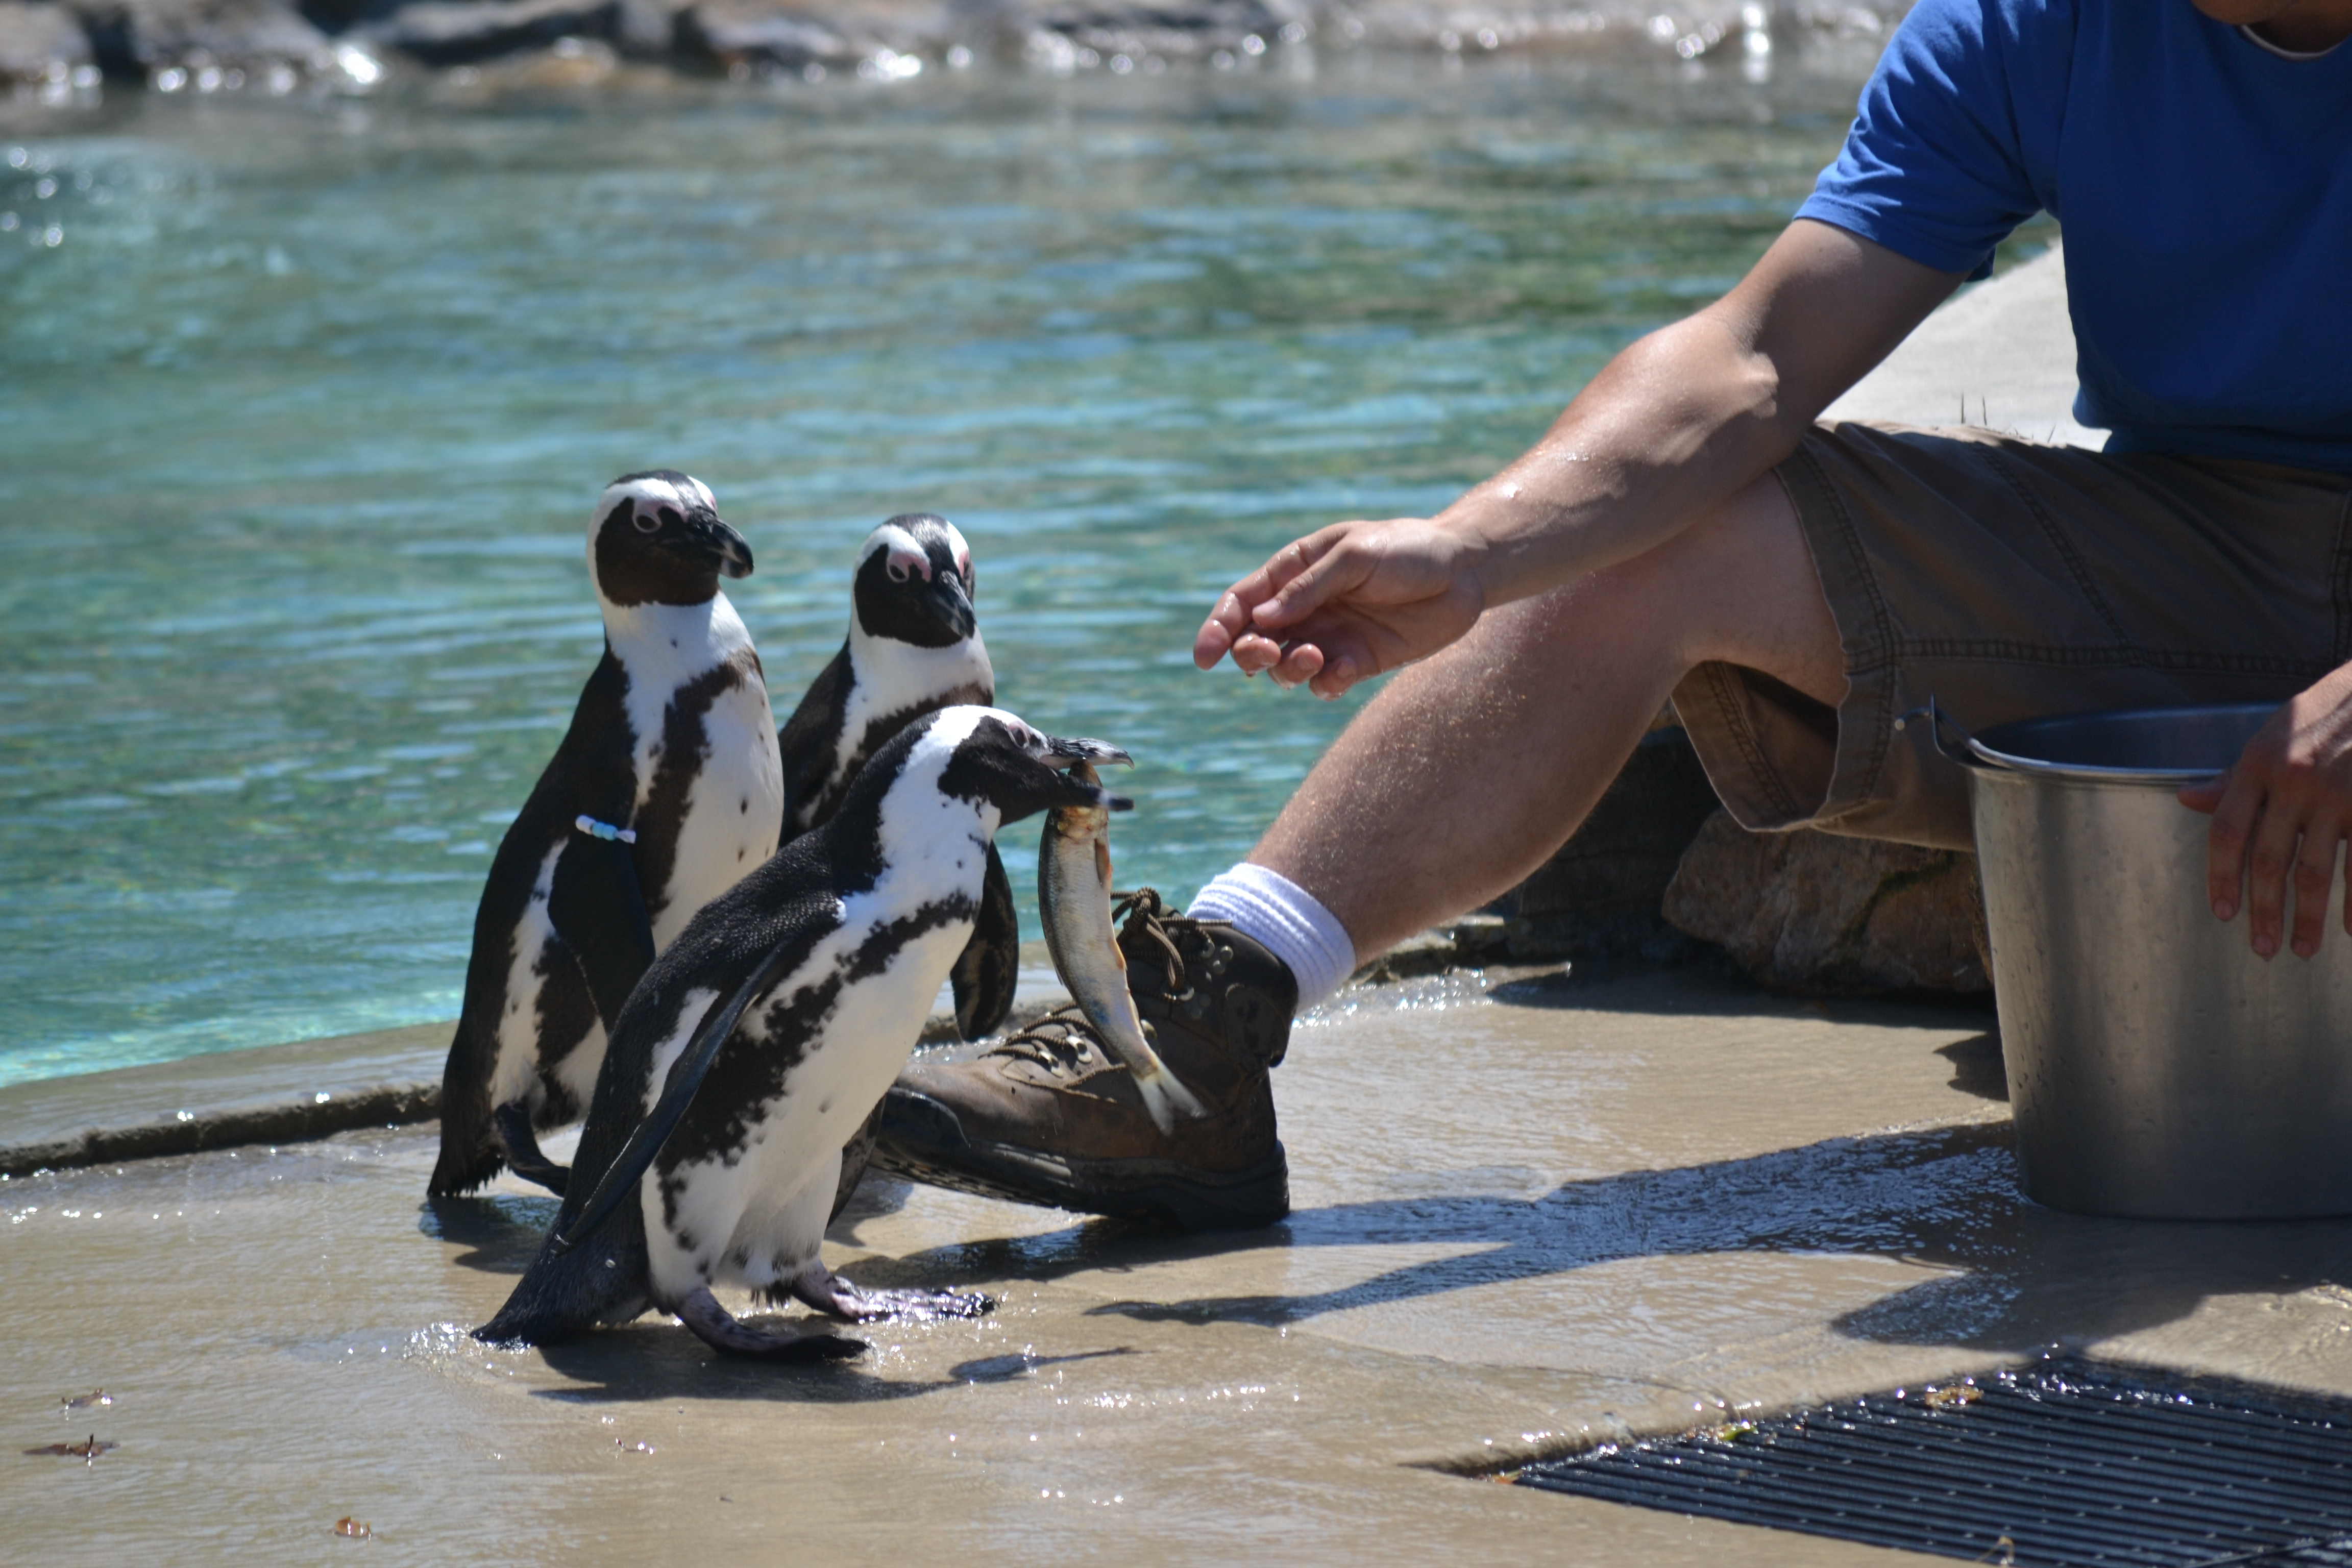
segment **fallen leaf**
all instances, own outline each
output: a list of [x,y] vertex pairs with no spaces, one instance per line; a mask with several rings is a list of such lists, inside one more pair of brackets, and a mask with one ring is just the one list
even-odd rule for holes
[[371,1539],[373,1532],[368,1523],[358,1521],[349,1516],[344,1516],[336,1521],[331,1532],[339,1537],[356,1539]]

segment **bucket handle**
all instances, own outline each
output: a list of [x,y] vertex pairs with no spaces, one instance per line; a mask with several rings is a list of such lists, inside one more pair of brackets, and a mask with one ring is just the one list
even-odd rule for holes
[[[1940,710],[1932,693],[1926,703],[1895,719],[1893,728],[1899,732],[1906,729],[1909,721],[1924,718],[1927,722],[1929,742],[1940,756],[1958,765],[1981,771],[2004,771],[2004,758],[1988,749],[1947,712]],[[1948,728],[1958,741],[1958,750],[1946,744],[1945,731]]]

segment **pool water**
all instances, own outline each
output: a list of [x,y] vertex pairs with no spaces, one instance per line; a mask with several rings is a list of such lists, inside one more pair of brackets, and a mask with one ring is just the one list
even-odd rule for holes
[[[601,637],[581,552],[590,502],[614,474],[663,465],[701,476],[757,552],[757,574],[729,588],[757,639],[782,712],[842,640],[851,551],[885,515],[936,509],[971,538],[1002,701],[1045,729],[1110,738],[1139,759],[1114,844],[1121,886],[1149,880],[1181,899],[1242,852],[1360,699],[1329,706],[1189,664],[1191,634],[1218,589],[1291,536],[1339,517],[1426,513],[1524,446],[1613,350],[1725,289],[1766,245],[1837,146],[1857,84],[1854,62],[1769,79],[1674,64],[1456,65],[1340,58],[1313,69],[1062,80],[1003,69],[874,85],[629,87],[462,102],[436,89],[320,103],[131,99],[1,139],[0,421],[0,1082],[455,1016],[479,884],[499,835],[562,733]],[[1033,938],[1034,827],[1005,844]]]

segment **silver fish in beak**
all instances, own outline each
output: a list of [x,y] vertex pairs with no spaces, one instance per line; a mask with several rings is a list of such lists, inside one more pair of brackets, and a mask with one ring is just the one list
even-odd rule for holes
[[[1110,807],[1060,805],[1047,811],[1039,852],[1039,903],[1047,942],[1056,971],[1113,1058],[1129,1069],[1150,1117],[1163,1134],[1172,1131],[1177,1113],[1201,1119],[1207,1110],[1170,1071],[1152,1047],[1128,986],[1126,960],[1117,943],[1111,915],[1111,865],[1108,844]],[[1076,760],[1068,770],[1073,781],[1099,784],[1090,761]]]

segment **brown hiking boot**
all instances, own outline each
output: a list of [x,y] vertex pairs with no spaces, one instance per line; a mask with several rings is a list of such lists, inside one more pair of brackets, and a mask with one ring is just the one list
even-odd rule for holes
[[989,1196],[1107,1215],[1152,1218],[1187,1229],[1238,1228],[1272,1223],[1288,1213],[1286,1160],[1277,1138],[1267,1070],[1283,1058],[1297,998],[1296,981],[1281,960],[1224,922],[1192,920],[1165,910],[1155,890],[1120,895],[1118,943],[1127,959],[1129,988],[1164,1064],[1209,1110],[1203,1119],[1179,1118],[1171,1135],[1159,1132],[1126,1067],[1112,1062],[1076,1005],[1063,1007],[967,1061],[910,1062],[885,1099],[875,1165],[927,1183]]

